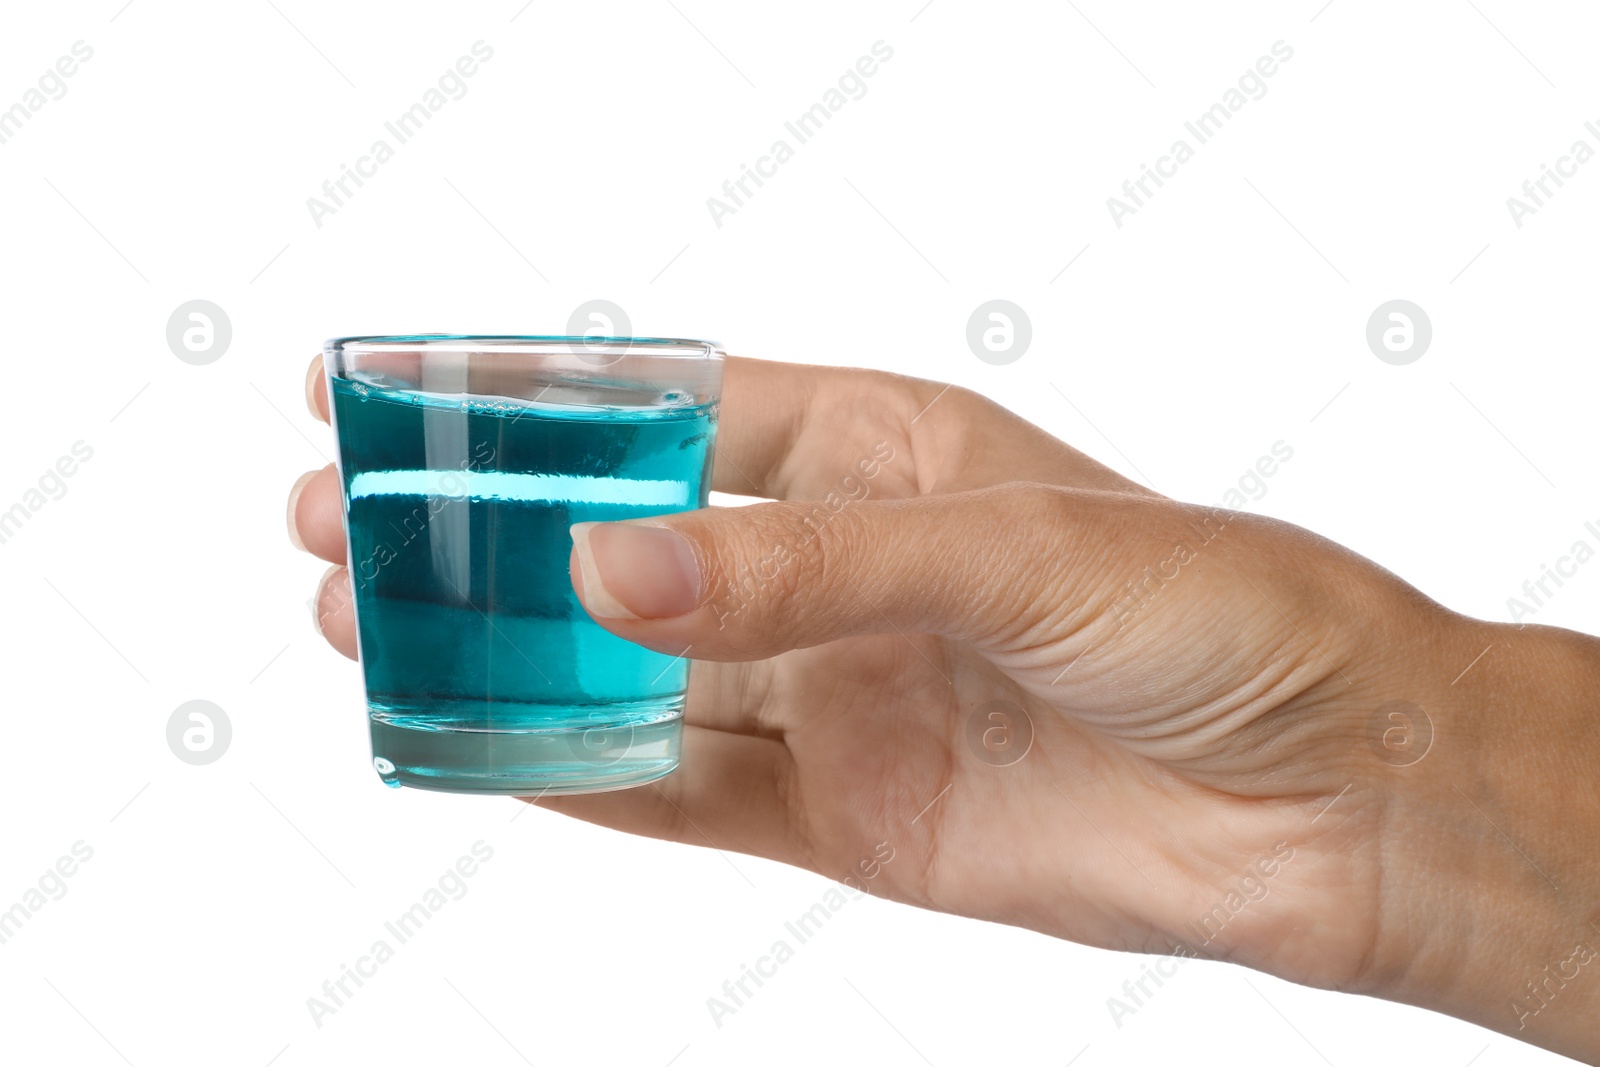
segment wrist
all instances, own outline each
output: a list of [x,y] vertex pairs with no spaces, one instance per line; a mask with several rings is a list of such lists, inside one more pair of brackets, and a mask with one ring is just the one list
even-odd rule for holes
[[1425,713],[1432,744],[1413,764],[1378,767],[1387,784],[1381,846],[1384,873],[1380,925],[1384,931],[1365,992],[1449,1013],[1572,1056],[1600,1059],[1600,639],[1546,627],[1517,627],[1460,620],[1446,646]]

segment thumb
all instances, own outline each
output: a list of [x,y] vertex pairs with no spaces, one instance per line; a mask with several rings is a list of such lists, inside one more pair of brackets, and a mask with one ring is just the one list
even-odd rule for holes
[[1018,482],[980,490],[907,499],[857,502],[789,501],[693,511],[623,522],[574,524],[571,566],[573,585],[588,613],[617,635],[671,655],[692,646],[695,659],[754,660],[852,635],[881,632],[932,633],[973,643],[988,650],[1031,646],[1073,630],[1098,611],[1077,589],[1115,523],[1117,494]]

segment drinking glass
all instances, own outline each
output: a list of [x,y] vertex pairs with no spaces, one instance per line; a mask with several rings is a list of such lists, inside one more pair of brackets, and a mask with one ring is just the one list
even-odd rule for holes
[[689,662],[610,635],[588,616],[572,590],[568,567],[573,523],[632,519],[706,506],[724,357],[715,343],[685,339],[450,335],[340,337],[324,347],[344,506],[352,602],[336,609],[354,611],[369,714],[374,768],[386,784],[456,792],[521,795],[595,792],[639,785],[670,773],[678,765]]

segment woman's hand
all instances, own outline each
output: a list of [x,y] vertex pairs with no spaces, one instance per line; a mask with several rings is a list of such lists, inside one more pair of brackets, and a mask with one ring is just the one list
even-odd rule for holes
[[[990,402],[962,389],[880,373],[728,359],[713,488],[773,501],[579,529],[571,569],[582,603],[607,630],[656,650],[694,658],[681,769],[650,787],[586,796],[536,798],[536,804],[621,830],[779,859],[898,901],[1023,926],[1100,947],[1229,959],[1296,981],[1435,1007],[1574,1055],[1600,1055],[1600,958],[1537,1000],[1527,984],[1600,937],[1600,802],[1595,786],[1597,642],[1558,630],[1493,626],[1453,614],[1371,562],[1301,529],[1270,519],[1174,502],[1132,483]],[[345,560],[337,478],[330,467],[297,483],[289,518],[296,543],[337,565]],[[356,652],[347,573],[336,565],[318,590],[320,629],[337,650]],[[314,412],[328,417],[318,359],[307,382]]]

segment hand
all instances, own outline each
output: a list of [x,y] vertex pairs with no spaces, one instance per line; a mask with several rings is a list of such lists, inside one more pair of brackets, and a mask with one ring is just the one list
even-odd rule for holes
[[[1591,780],[1597,743],[1577,692],[1595,692],[1596,642],[1556,630],[1491,626],[1453,614],[1369,561],[1305,531],[1270,519],[1174,502],[1132,483],[976,394],[890,374],[728,359],[713,488],[773,501],[581,529],[570,566],[582,603],[610,631],[661,652],[694,658],[681,769],[652,786],[598,795],[540,798],[537,805],[630,832],[775,858],[902,902],[1018,925],[1104,948],[1225,958],[1299,982],[1425,1004],[1573,1053],[1600,1054],[1592,1019],[1600,976],[1525,1017],[1506,1007],[1545,966],[1600,935],[1584,923],[1600,909],[1594,836],[1600,820],[1596,797],[1555,809],[1526,772],[1539,759],[1570,758],[1568,791]],[[297,483],[289,520],[296,543],[337,565],[345,560],[337,477],[329,467]],[[355,656],[347,573],[335,565],[318,590],[320,629],[338,651]],[[1538,707],[1540,726],[1512,735],[1502,709],[1509,696]],[[314,412],[327,418],[318,359],[307,382]],[[1561,876],[1534,875],[1506,838]]]

